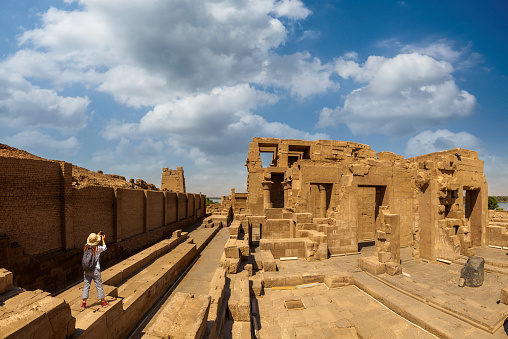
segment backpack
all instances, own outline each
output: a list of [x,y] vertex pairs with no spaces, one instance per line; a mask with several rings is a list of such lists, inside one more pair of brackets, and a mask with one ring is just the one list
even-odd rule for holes
[[97,261],[92,250],[93,249],[88,248],[84,253],[82,259],[82,267],[85,272],[93,272],[95,269],[97,262]]

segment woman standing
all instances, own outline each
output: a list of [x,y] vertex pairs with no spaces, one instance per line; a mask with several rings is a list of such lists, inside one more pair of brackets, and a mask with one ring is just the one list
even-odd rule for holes
[[[100,266],[100,254],[107,249],[105,242],[105,236],[102,231],[97,234],[91,233],[87,239],[87,243],[84,248],[84,252],[85,251],[90,249],[93,253],[96,264],[92,270],[84,272],[84,286],[82,296],[83,302],[81,308],[83,311],[86,307],[86,301],[89,295],[89,291],[92,279],[94,280],[97,291],[97,298],[102,300],[102,307],[106,308],[110,304],[105,300],[105,296],[102,284]],[[98,245],[102,242],[102,245]]]

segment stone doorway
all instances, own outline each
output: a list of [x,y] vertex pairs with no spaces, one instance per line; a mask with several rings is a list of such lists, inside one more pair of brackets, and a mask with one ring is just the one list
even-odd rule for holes
[[379,206],[382,206],[386,188],[386,186],[358,186],[358,190],[357,199],[358,203],[357,234],[359,249],[366,246],[371,246],[375,244],[376,230],[376,222],[379,216]]
[[467,189],[467,187],[464,187],[464,207],[465,217],[469,223],[470,227],[471,237],[472,246],[482,246],[482,242],[481,203],[481,191],[478,189]]

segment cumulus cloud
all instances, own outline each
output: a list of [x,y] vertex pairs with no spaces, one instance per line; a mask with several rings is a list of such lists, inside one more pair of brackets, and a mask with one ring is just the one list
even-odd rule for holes
[[30,83],[17,74],[8,72],[0,68],[0,123],[4,126],[17,128],[28,127],[48,127],[64,131],[75,131],[84,128],[88,119],[87,110],[90,100],[86,97],[66,97],[58,95],[55,90],[43,89]]
[[[287,30],[281,20],[302,20],[311,13],[300,0],[223,1],[161,1],[152,3],[148,7],[145,1],[130,1],[112,0],[107,2],[92,0],[79,0],[79,9],[69,11],[52,8],[42,15],[42,23],[40,27],[23,33],[19,40],[22,50],[10,57],[6,66],[13,67],[23,76],[37,76],[67,83],[80,82],[95,86],[100,90],[111,94],[120,103],[135,107],[160,104],[163,98],[172,98],[208,91],[218,86],[233,86],[239,83],[254,82],[272,55],[274,50],[287,40]],[[281,84],[297,95],[305,96],[309,91],[300,80],[307,77],[312,82],[316,75],[307,73],[298,65],[298,55],[291,70],[305,73],[295,77],[292,85]],[[309,64],[319,69],[319,61],[315,59]],[[331,86],[320,86],[324,91]]]
[[405,53],[416,53],[430,56],[438,60],[444,60],[452,63],[458,60],[463,54],[466,50],[459,51],[453,48],[453,42],[446,39],[440,39],[442,40],[428,44],[414,44],[406,45],[401,48],[401,51]]
[[483,144],[481,140],[472,134],[462,131],[463,132],[454,133],[445,129],[433,131],[426,130],[413,137],[408,140],[405,152],[406,157],[412,157],[434,152],[442,151],[455,148],[463,148],[473,150],[479,152],[484,152]]
[[274,84],[280,87],[288,89],[292,96],[303,99],[310,96],[326,92],[329,90],[335,90],[339,89],[339,84],[331,80],[334,69],[331,64],[322,64],[318,58],[312,58],[309,53],[296,53],[291,55],[272,56],[266,63],[263,71],[256,80],[257,83],[269,85]]
[[308,139],[328,138],[324,133],[311,134],[295,129],[286,124],[266,121],[264,117],[251,113],[256,109],[261,106],[275,103],[279,99],[275,95],[260,91],[247,84],[241,84],[230,87],[217,87],[208,93],[195,95],[172,100],[156,106],[136,123],[126,123],[115,120],[111,121],[102,132],[103,136],[109,139],[134,138],[141,135],[156,135],[160,137],[168,136],[171,143],[178,149],[196,148],[201,152],[213,155],[221,155],[243,151],[245,146],[254,136]]
[[33,152],[48,152],[68,156],[77,154],[81,146],[76,137],[72,136],[66,139],[58,140],[47,134],[34,130],[28,130],[17,133],[15,136],[3,137],[2,142],[11,146]]
[[350,78],[356,82],[367,83],[364,87],[358,88],[347,95],[343,106],[322,109],[317,127],[333,126],[339,123],[345,123],[354,134],[364,134],[377,133],[394,136],[402,136],[409,135],[424,128],[439,126],[443,122],[468,116],[474,113],[476,105],[476,98],[467,92],[458,88],[451,74],[454,70],[452,65],[445,61],[439,61],[429,56],[416,53],[400,54],[392,58],[370,56],[363,66],[354,61],[341,58],[337,59],[336,64],[337,73],[344,78]]

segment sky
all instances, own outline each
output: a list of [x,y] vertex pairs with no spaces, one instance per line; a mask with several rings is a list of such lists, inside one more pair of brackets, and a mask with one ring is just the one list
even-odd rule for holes
[[501,0],[471,1],[307,0],[38,0],[5,0],[0,3],[0,142],[46,158],[66,161],[89,169],[147,181],[160,187],[162,167],[184,166],[187,192],[217,196],[229,194],[231,188],[245,193],[247,172],[244,165],[253,136],[312,140],[329,139],[363,143],[378,151],[390,151],[408,157],[459,147],[477,151],[483,161],[490,195],[508,195],[508,157],[506,135],[508,128],[508,2]]

